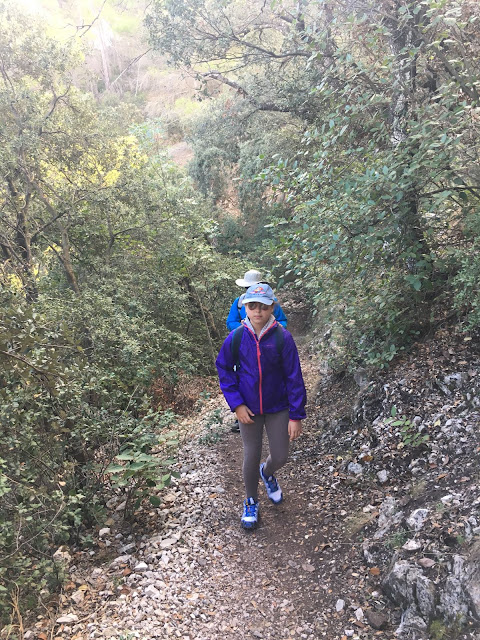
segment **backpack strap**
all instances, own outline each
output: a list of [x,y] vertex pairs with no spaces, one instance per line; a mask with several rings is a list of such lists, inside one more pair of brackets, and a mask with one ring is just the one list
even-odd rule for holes
[[[240,359],[239,357],[240,345],[244,329],[243,323],[241,326],[237,327],[234,331],[231,344],[231,351],[234,362],[233,370],[238,371],[240,367]],[[277,353],[282,357],[283,348],[285,339],[283,326],[279,323],[276,324],[274,337]]]
[[277,352],[280,356],[281,358],[282,356],[283,348],[285,339],[283,326],[279,323],[277,323],[277,325],[275,329],[275,341]]
[[237,327],[234,331],[232,340],[231,345],[231,350],[234,362],[233,370],[237,372],[240,367],[239,354],[240,344],[242,337],[244,329],[243,323],[241,326]]

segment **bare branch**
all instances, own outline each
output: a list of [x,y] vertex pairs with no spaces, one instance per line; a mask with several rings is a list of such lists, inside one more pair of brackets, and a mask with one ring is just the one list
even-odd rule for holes
[[244,99],[248,100],[251,104],[255,106],[257,110],[264,111],[270,111],[286,113],[290,112],[292,108],[286,107],[282,107],[271,102],[263,103],[259,103],[249,95],[247,91],[237,83],[227,78],[221,73],[217,71],[212,71],[201,74],[202,77],[211,78],[231,87],[237,91]]
[[153,49],[149,48],[146,51],[141,54],[140,54],[130,61],[128,64],[122,71],[110,84],[109,88],[111,88],[123,75],[129,68],[137,62],[144,56],[152,50]]
[[[48,120],[54,112],[58,103],[64,100],[64,99],[68,94],[70,92],[71,86],[71,84],[67,89],[62,95],[58,96],[56,95],[54,90],[52,88],[52,91],[54,98],[52,106],[49,112],[45,117],[45,120]],[[43,130],[43,126],[40,130],[40,134],[41,134]]]
[[84,30],[83,33],[79,34],[81,38],[82,37],[91,29],[98,20],[99,19],[107,0],[103,0],[103,2],[96,16],[92,22],[88,25],[82,24],[81,26],[69,24],[65,25],[67,26],[65,27],[72,26],[76,29],[76,34],[77,36],[79,31]]
[[4,355],[10,358],[17,360],[30,367],[37,373],[41,374],[47,377],[50,376],[54,377],[55,375],[57,376],[61,375],[57,373],[54,374],[50,372],[38,367],[32,362],[23,356],[17,354],[12,352],[0,350],[0,354]]

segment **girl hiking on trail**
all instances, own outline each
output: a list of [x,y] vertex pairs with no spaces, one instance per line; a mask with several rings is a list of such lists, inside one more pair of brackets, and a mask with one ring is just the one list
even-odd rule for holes
[[[227,328],[230,332],[241,326],[244,319],[246,319],[246,309],[243,305],[243,299],[245,294],[236,298],[232,304],[227,317],[226,324]],[[243,278],[238,279],[234,282],[240,287],[244,287],[246,291],[250,286],[258,284],[269,284],[264,282],[261,273],[255,269],[251,269],[245,273]],[[273,314],[278,323],[287,329],[287,319],[283,310],[277,300],[275,299]],[[231,429],[232,432],[239,433],[240,429],[238,419],[236,419]]]
[[[238,418],[244,448],[243,475],[246,493],[241,520],[242,528],[251,529],[257,527],[259,510],[258,495],[258,481],[260,476],[264,483],[268,497],[275,505],[283,501],[282,491],[274,474],[287,462],[289,443],[302,434],[302,420],[305,416],[306,393],[296,346],[291,334],[279,324],[273,315],[275,296],[270,286],[260,283],[248,288],[243,300],[247,316],[240,327],[228,335],[222,346],[216,361],[221,389],[227,402]],[[270,452],[265,462],[260,465],[264,425],[267,434]]]

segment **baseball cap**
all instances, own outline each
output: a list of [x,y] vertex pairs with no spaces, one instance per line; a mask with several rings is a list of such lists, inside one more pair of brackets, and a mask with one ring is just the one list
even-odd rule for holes
[[259,284],[255,284],[249,287],[243,297],[242,302],[244,305],[250,302],[259,302],[267,305],[271,305],[274,302],[275,298],[272,288],[266,284],[261,283]]

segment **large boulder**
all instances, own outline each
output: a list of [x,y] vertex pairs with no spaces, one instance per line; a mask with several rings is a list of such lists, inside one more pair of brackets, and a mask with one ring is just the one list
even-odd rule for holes
[[464,588],[469,604],[472,615],[477,621],[480,621],[480,541],[473,548],[465,568],[464,575]]
[[423,572],[410,562],[401,560],[395,563],[382,582],[382,589],[389,598],[398,605],[406,607],[415,604],[416,583],[417,579],[423,577]]

